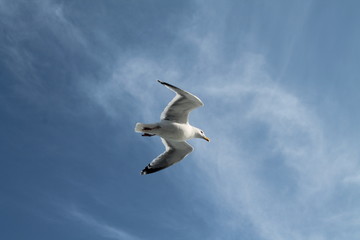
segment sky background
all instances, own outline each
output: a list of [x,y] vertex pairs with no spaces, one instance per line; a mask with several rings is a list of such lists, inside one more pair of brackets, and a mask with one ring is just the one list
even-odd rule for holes
[[[226,1],[110,0],[106,1],[0,0],[0,238],[9,240],[36,239],[69,240],[116,239],[120,240],[163,239],[323,240],[360,240],[360,126],[360,93],[360,28],[359,1],[340,1],[280,1]],[[164,149],[159,138],[144,138],[134,132],[135,122],[157,122],[164,107],[175,95],[156,82],[158,78],[197,95],[206,105],[190,114],[191,123],[202,129],[212,141],[190,140],[196,150],[180,163],[155,174],[140,176],[140,171]]]

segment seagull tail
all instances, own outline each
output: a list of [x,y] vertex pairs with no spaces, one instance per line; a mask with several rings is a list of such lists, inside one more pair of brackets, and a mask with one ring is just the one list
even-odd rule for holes
[[136,123],[135,130],[135,132],[143,132],[143,127],[144,129],[145,124],[141,123]]

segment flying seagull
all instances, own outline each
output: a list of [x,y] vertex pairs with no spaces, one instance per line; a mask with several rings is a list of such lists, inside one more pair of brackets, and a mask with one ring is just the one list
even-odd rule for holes
[[165,82],[159,80],[157,81],[176,93],[176,95],[163,111],[160,117],[161,121],[156,123],[150,124],[137,123],[135,127],[135,132],[139,132],[143,133],[142,136],[160,136],[165,147],[165,151],[148,164],[141,172],[141,175],[153,173],[168,167],[180,161],[193,151],[193,147],[185,141],[194,138],[202,138],[209,142],[211,140],[206,137],[204,133],[201,129],[191,126],[188,121],[189,113],[193,110],[204,105],[199,98],[192,94]]

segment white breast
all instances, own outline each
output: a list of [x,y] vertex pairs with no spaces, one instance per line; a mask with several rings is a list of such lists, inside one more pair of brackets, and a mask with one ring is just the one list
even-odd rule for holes
[[174,141],[185,141],[193,137],[193,127],[188,124],[183,124],[165,120],[164,120],[160,122],[160,127],[161,127],[158,131],[157,135],[161,136],[162,138],[167,139]]

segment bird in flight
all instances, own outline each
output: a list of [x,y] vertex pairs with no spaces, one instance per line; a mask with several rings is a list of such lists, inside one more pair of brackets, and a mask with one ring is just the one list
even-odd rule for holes
[[185,141],[194,138],[201,138],[209,142],[211,140],[206,137],[204,133],[201,129],[191,126],[188,121],[189,113],[193,110],[204,105],[200,99],[194,95],[177,87],[159,80],[157,81],[176,93],[176,95],[165,108],[161,115],[160,122],[149,124],[137,123],[135,127],[135,132],[144,133],[141,135],[149,137],[154,136],[160,136],[165,147],[165,151],[153,160],[141,171],[141,175],[153,173],[166,168],[180,161],[193,151],[193,147]]

